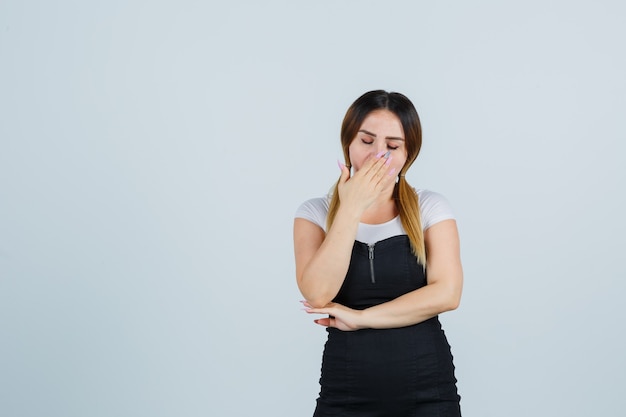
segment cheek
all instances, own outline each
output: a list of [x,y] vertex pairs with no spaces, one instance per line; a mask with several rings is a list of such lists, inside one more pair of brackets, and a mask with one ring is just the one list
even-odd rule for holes
[[350,147],[349,150],[349,156],[351,164],[355,169],[359,169],[363,162],[367,157],[369,154],[355,147]]
[[396,156],[395,155],[391,163],[392,167],[396,168],[396,172],[400,171],[401,169],[404,165],[407,159],[406,154],[400,154]]

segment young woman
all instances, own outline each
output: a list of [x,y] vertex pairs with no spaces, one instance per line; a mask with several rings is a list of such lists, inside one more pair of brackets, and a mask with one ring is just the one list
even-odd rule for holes
[[339,163],[341,175],[331,195],[306,201],[299,207],[294,223],[294,240],[297,281],[307,313],[328,315],[314,322],[327,327],[328,337],[324,350],[320,381],[321,389],[314,416],[391,416],[449,417],[461,415],[450,349],[437,315],[456,308],[460,301],[463,279],[456,222],[446,200],[439,194],[425,190],[415,190],[405,181],[405,174],[418,155],[421,145],[421,128],[418,115],[412,103],[403,95],[378,90],[361,95],[349,108],[342,124],[341,139],[345,163]]

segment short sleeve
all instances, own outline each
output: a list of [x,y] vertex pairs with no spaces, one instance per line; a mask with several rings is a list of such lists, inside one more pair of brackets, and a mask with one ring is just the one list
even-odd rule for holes
[[329,204],[328,198],[315,198],[306,201],[299,206],[294,217],[299,218],[303,218],[310,221],[325,230]]
[[442,194],[427,190],[416,190],[418,197],[420,209],[421,219],[423,230],[427,229],[435,224],[448,219],[455,219],[455,217],[451,207],[447,199]]

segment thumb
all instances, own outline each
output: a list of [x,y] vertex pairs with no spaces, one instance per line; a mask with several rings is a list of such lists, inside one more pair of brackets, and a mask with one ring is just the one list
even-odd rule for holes
[[340,170],[341,170],[340,183],[344,183],[345,182],[349,179],[350,175],[350,169],[344,164],[338,160],[337,162]]

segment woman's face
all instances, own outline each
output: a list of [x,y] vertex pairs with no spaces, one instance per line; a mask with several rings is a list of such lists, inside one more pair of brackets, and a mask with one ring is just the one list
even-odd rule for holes
[[395,172],[398,174],[405,163],[407,158],[407,154],[403,129],[399,118],[393,113],[385,109],[373,111],[367,115],[355,137],[349,146],[349,152],[350,162],[355,171],[358,171],[365,161],[369,156],[390,151],[390,167],[395,168]]

